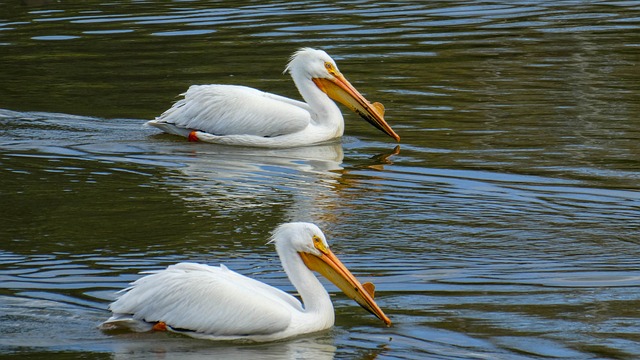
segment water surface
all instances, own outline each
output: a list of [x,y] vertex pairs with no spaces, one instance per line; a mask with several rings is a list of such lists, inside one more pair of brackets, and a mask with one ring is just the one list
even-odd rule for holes
[[[56,359],[69,358],[314,358],[445,359],[634,358],[640,356],[640,137],[640,2],[449,1],[378,3],[365,0],[354,2],[255,3],[251,2],[0,2],[0,184],[0,356]],[[389,329],[328,284],[336,309],[336,326],[329,331],[273,344],[244,345],[196,340],[169,334],[104,334],[95,327],[110,315],[106,308],[118,290],[139,277],[138,273],[186,260],[226,266],[294,293],[266,239],[279,222],[314,221],[325,230],[334,251],[356,275],[377,285],[376,299],[395,324]],[[296,88],[282,71],[291,53],[305,45],[327,50],[351,82],[371,100],[385,103],[388,121],[403,139],[399,146],[346,110],[346,133],[340,142],[306,148],[270,151],[192,143],[141,126],[162,112],[191,84],[214,83],[243,84],[298,99]]]

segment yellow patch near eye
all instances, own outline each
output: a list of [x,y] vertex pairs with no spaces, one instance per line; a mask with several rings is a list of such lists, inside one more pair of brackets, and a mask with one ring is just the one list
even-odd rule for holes
[[336,70],[332,64],[333,63],[325,62],[325,67],[330,74],[335,75],[336,71]]
[[314,247],[323,253],[327,253],[327,249],[323,242],[322,241],[318,236],[314,235],[313,237]]

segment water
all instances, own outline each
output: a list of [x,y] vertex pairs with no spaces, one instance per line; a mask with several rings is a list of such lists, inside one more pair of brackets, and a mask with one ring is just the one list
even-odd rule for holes
[[[168,2],[0,2],[0,171],[0,356],[39,358],[314,358],[444,359],[635,358],[640,356],[640,159],[640,54],[640,1],[493,2],[447,1],[383,3],[363,1],[342,3]],[[377,285],[377,301],[395,324],[388,329],[328,284],[336,309],[336,325],[331,331],[272,344],[246,345],[201,341],[169,334],[104,334],[95,327],[110,315],[106,308],[116,292],[145,271],[184,260],[221,264],[293,293],[266,238],[278,223],[294,220],[314,221],[325,230],[334,251],[356,275]],[[140,126],[167,108],[192,83],[234,83],[299,98],[289,77],[281,73],[290,54],[301,46],[321,47],[334,56],[345,76],[371,100],[386,104],[386,118],[403,139],[399,147],[353,114],[346,113],[346,135],[340,142],[311,148],[267,151],[192,143]]]

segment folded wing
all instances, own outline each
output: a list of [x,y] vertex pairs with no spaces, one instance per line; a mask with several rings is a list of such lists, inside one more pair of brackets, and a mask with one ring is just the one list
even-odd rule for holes
[[179,128],[200,131],[215,135],[253,135],[265,137],[273,137],[297,132],[307,127],[312,119],[307,104],[280,96],[260,91],[249,87],[229,85],[194,85],[189,88],[182,99],[178,101],[169,109],[156,119],[148,122],[149,125],[162,128],[163,124],[171,124]]
[[191,263],[180,263],[139,279],[132,284],[118,300],[111,304],[110,308],[113,313],[113,322],[122,321],[123,315],[131,314],[131,319],[153,323],[162,321],[176,330],[186,330],[218,336],[237,336],[247,334],[271,334],[283,330],[289,326],[292,311],[300,311],[302,307],[299,301],[290,295],[278,289],[231,271],[224,266],[216,267]]

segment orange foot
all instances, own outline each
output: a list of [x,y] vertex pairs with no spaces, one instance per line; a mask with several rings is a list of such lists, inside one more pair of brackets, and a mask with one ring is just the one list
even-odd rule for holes
[[167,331],[167,324],[161,321],[153,325],[152,330],[157,331]]
[[188,136],[188,141],[193,142],[198,142],[199,140],[197,136],[197,135],[196,131],[191,131]]

